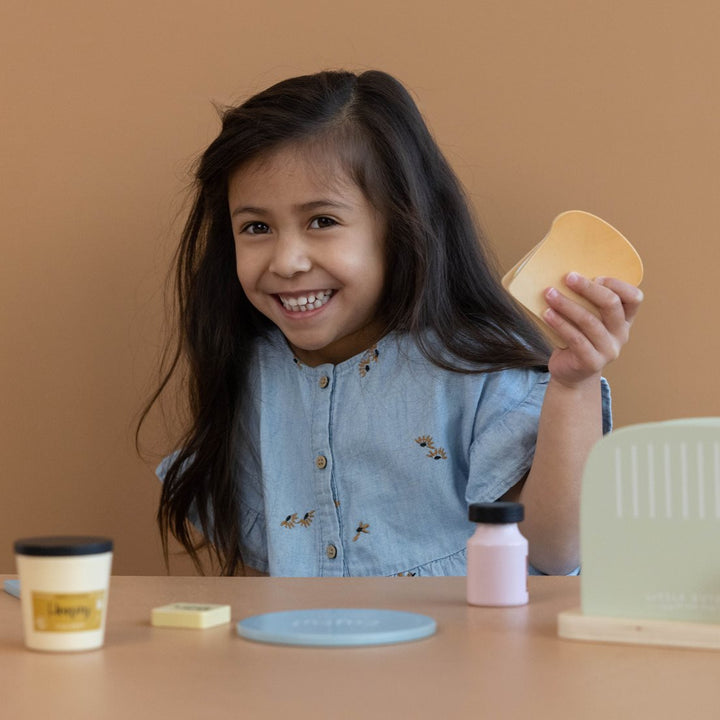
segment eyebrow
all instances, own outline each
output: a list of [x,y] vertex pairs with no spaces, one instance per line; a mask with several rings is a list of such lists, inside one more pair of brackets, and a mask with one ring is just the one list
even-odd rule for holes
[[[329,208],[347,210],[353,209],[351,205],[337,201],[326,199],[320,199],[293,206],[294,210],[300,212],[306,212],[322,208]],[[241,214],[265,215],[270,212],[266,209],[255,206],[240,206],[231,211],[231,218]]]

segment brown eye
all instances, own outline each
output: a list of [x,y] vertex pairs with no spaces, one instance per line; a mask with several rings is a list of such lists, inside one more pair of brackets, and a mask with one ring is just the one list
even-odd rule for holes
[[335,220],[329,217],[323,216],[315,218],[311,221],[310,226],[313,229],[321,229],[325,228],[330,227],[337,224]]
[[241,233],[253,235],[264,234],[269,233],[269,227],[267,224],[260,222],[253,222],[245,225],[241,228]]

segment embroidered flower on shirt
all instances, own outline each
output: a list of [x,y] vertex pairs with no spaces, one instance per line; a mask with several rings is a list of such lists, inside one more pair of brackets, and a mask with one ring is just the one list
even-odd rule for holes
[[280,524],[287,529],[292,529],[298,525],[307,528],[312,524],[316,510],[306,512],[303,517],[299,518],[297,513],[293,513],[292,515],[288,515]]
[[361,521],[356,529],[356,534],[353,538],[353,542],[357,541],[361,534],[368,534],[369,524],[363,523]]
[[447,459],[446,451],[441,447],[436,447],[431,436],[424,435],[426,436],[421,436],[415,439],[415,442],[421,447],[429,449],[426,456],[436,460],[443,459]]
[[369,371],[371,367],[371,363],[375,363],[378,361],[379,353],[376,345],[371,346],[361,358],[359,362],[359,372],[361,377],[364,377]]
[[292,515],[288,515],[280,524],[288,529],[293,529],[298,522],[298,518],[297,513],[293,513]]
[[305,514],[303,518],[298,521],[298,524],[306,528],[310,526],[314,518],[315,510],[313,510]]
[[409,572],[403,572],[397,573],[397,577],[412,577],[416,576],[416,572],[411,572],[407,571]]

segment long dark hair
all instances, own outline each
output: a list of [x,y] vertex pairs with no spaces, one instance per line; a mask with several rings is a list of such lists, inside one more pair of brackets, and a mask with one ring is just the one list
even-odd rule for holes
[[322,157],[332,153],[386,220],[386,279],[379,310],[386,329],[411,333],[432,362],[452,371],[471,372],[546,365],[550,350],[541,334],[501,287],[495,267],[475,223],[462,188],[426,126],[410,94],[396,79],[382,72],[325,72],[282,81],[222,114],[222,130],[201,157],[195,175],[196,193],[174,262],[179,333],[163,381],[146,408],[139,425],[179,370],[185,368],[191,420],[165,478],[157,517],[167,563],[169,532],[177,538],[199,567],[198,551],[204,542],[194,540],[189,518],[194,512],[222,574],[237,574],[243,566],[239,545],[237,486],[243,480],[233,476],[234,436],[251,343],[271,324],[247,300],[236,277],[234,245],[227,200],[228,176],[247,163],[287,145],[305,145]]

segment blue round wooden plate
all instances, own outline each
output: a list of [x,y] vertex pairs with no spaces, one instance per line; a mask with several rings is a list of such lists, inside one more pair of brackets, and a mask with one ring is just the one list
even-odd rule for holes
[[346,647],[403,643],[417,640],[433,635],[436,630],[436,622],[430,617],[414,613],[390,610],[343,608],[299,610],[276,612],[249,617],[237,623],[237,633],[246,639],[264,643],[307,646]]

